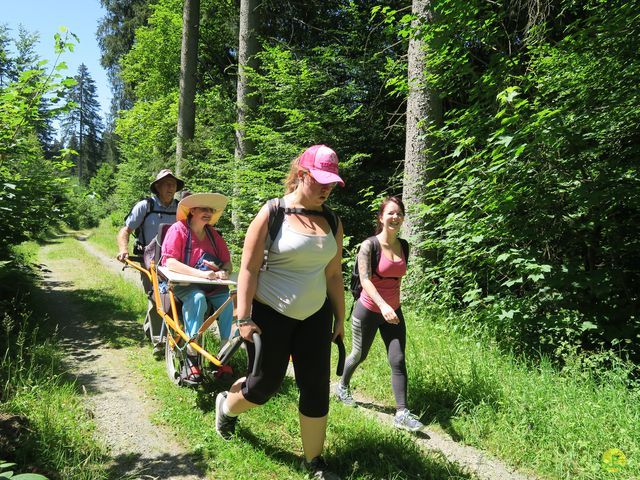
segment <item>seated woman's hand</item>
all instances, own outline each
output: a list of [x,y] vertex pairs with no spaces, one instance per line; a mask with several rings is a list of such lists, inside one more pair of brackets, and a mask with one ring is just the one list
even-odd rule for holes
[[204,271],[202,272],[206,275],[203,277],[209,280],[225,280],[229,278],[229,273],[225,270],[221,270],[215,271],[207,270],[209,271]]
[[225,270],[219,270],[215,272],[217,280],[218,279],[223,280],[227,280],[229,277],[229,273]]
[[203,274],[203,278],[210,280],[215,280],[219,278],[217,274],[219,273],[214,271],[208,270],[204,270],[206,271],[201,271],[204,275]]

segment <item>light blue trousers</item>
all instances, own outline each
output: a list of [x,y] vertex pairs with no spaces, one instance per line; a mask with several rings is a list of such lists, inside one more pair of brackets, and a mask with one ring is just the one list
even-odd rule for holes
[[[204,316],[208,309],[209,304],[214,310],[221,306],[229,296],[229,291],[224,291],[207,297],[204,292],[198,287],[194,285],[188,286],[174,286],[174,292],[183,304],[182,310],[185,327],[185,333],[191,337],[194,336],[204,321]],[[221,313],[217,319],[221,340],[225,341],[229,339],[233,318],[233,305],[231,301]]]

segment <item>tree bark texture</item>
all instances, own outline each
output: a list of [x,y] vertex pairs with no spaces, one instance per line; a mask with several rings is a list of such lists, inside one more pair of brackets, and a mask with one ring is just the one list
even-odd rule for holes
[[425,84],[424,75],[426,66],[425,57],[425,45],[421,37],[420,29],[428,28],[428,24],[433,19],[430,0],[414,0],[412,4],[412,10],[416,18],[413,22],[414,32],[410,40],[408,50],[408,84],[409,88],[406,115],[406,130],[405,157],[403,179],[403,201],[410,214],[406,217],[403,228],[414,245],[413,252],[420,254],[421,250],[420,245],[422,238],[420,231],[421,220],[416,211],[416,207],[424,202],[426,185],[434,176],[433,158],[428,152],[428,138],[425,134],[428,126],[434,123],[440,123],[442,119],[442,110],[441,101],[435,93],[429,90]]
[[184,151],[186,142],[193,140],[195,132],[195,105],[196,83],[199,32],[200,0],[185,0],[183,12],[183,22],[181,58],[179,108],[177,126],[176,151],[176,174],[180,176],[185,152]]
[[[249,113],[255,106],[255,100],[249,96],[250,91],[248,82],[245,72],[245,67],[256,68],[257,40],[256,36],[257,16],[257,0],[241,0],[240,4],[238,58],[237,97],[236,101],[237,117],[237,125],[235,134],[236,144],[234,157],[237,171],[241,165],[245,157],[253,152],[253,143],[245,137],[245,127]],[[232,208],[232,222],[237,228],[239,225],[235,208]],[[237,193],[237,184],[234,188],[234,193]]]
[[256,12],[257,0],[242,0],[240,10],[239,31],[238,64],[237,93],[237,119],[238,127],[236,131],[236,150],[235,154],[236,158],[242,159],[246,154],[251,153],[251,146],[244,135],[244,125],[247,119],[247,112],[253,108],[255,103],[249,96],[249,85],[244,70],[246,66],[255,68],[255,55],[257,51],[257,43],[255,30],[256,24]]

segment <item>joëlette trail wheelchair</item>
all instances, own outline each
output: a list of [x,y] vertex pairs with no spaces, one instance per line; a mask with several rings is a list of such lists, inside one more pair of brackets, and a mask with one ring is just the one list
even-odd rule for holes
[[[157,266],[160,258],[161,244],[169,224],[161,224],[158,235],[148,247],[144,257],[131,257],[126,260],[126,264],[147,276],[152,286],[152,299],[158,314],[163,321],[159,338],[165,338],[165,360],[168,377],[178,385],[195,385],[197,382],[190,382],[187,376],[182,374],[187,364],[187,345],[199,355],[202,380],[215,380],[224,376],[231,376],[233,372],[229,364],[230,359],[242,344],[242,338],[236,334],[222,347],[214,331],[214,325],[219,315],[236,297],[235,291],[230,292],[229,298],[206,318],[196,334],[192,338],[186,333],[182,319],[181,307],[173,292],[173,285],[186,284],[227,285],[231,290],[236,284],[236,280],[209,280],[172,272],[167,267]],[[260,336],[254,332],[253,339],[255,346],[255,360],[253,366],[254,376],[259,374],[262,353]]]

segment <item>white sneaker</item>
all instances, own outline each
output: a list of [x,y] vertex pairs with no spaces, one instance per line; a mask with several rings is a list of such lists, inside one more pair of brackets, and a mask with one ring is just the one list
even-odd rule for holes
[[394,419],[394,426],[397,428],[402,429],[413,432],[419,431],[423,429],[424,425],[420,421],[416,415],[411,414],[409,410],[406,408],[397,412]]
[[335,393],[337,398],[344,404],[348,406],[356,406],[356,403],[350,391],[350,387],[344,386],[339,382],[336,386]]

